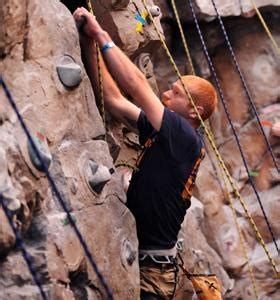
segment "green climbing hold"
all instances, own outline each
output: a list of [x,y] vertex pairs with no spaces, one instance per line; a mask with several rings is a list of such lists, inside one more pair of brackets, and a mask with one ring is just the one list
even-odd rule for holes
[[249,173],[250,177],[257,177],[259,174],[259,172],[255,171],[250,171]]
[[[65,226],[69,225],[70,223],[70,221],[67,215],[66,217],[61,220],[62,225]],[[74,214],[72,213],[70,213],[71,216],[75,224],[76,221],[76,218]]]

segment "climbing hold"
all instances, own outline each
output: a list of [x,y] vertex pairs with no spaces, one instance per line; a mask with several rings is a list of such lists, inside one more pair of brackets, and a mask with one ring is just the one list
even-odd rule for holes
[[259,172],[255,171],[250,171],[249,173],[250,177],[257,177],[259,174]]
[[136,252],[133,248],[130,242],[126,239],[123,243],[123,245],[121,254],[122,258],[122,263],[123,261],[124,266],[127,265],[131,266],[135,260],[136,258]]
[[64,55],[61,60],[57,66],[57,71],[59,78],[63,85],[64,85],[69,88],[77,87],[82,80],[82,72],[81,67],[77,64],[76,64],[74,60],[71,56],[67,55]]
[[137,12],[135,16],[135,19],[143,25],[147,24],[146,23],[146,18],[143,14],[141,15]]
[[[48,170],[52,160],[52,158],[49,147],[48,146],[46,138],[41,132],[36,132],[36,134],[32,136],[32,139],[40,155],[40,156],[44,163],[46,169]],[[39,171],[43,171],[45,169],[44,168],[37,156],[30,142],[28,142],[28,152],[30,157],[33,164]]]
[[256,13],[257,12],[253,9],[250,10],[246,12],[243,12],[241,15],[246,18],[250,18],[254,16]]
[[[70,224],[70,221],[67,215],[66,216],[66,217],[61,220],[62,225],[65,226]],[[75,224],[76,221],[76,218],[74,214],[72,213],[70,213],[71,217]]]
[[153,17],[157,17],[161,15],[161,11],[159,7],[155,5],[148,7],[149,11],[152,16]]
[[275,136],[280,137],[280,122],[275,122],[272,126],[272,134]]
[[146,11],[141,14],[141,15],[137,12],[135,16],[135,18],[137,21],[136,28],[136,32],[140,33],[141,31],[142,33],[143,25],[144,27],[147,23],[146,19],[148,15],[148,13]]
[[110,170],[105,166],[104,165],[100,165],[93,161],[90,161],[89,165],[90,163],[91,174],[88,178],[88,182],[93,191],[99,194],[101,193],[106,183],[110,180],[112,175],[111,174]]
[[180,238],[180,240],[179,238],[176,244],[176,248],[178,251],[179,252],[183,253],[185,252],[185,248],[184,239]]
[[153,65],[150,56],[150,54],[145,52],[143,53],[142,53],[134,60],[136,64],[138,67],[146,77],[148,79],[154,76],[153,69]]
[[72,193],[73,194],[75,195],[77,193],[78,189],[77,180],[74,178],[73,177],[70,183],[70,189]]
[[270,136],[272,126],[272,122],[267,120],[262,120],[261,123],[262,126],[266,137],[269,138]]
[[10,211],[14,213],[18,212],[21,206],[21,205],[20,201],[14,196],[10,194],[12,193],[7,194],[9,193],[4,192],[2,195],[4,199],[6,205]]

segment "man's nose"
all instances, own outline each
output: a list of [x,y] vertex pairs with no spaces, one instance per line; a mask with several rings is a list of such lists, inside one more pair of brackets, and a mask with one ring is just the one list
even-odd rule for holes
[[171,90],[167,90],[169,91],[165,91],[162,95],[163,100],[169,100],[170,98],[170,96]]

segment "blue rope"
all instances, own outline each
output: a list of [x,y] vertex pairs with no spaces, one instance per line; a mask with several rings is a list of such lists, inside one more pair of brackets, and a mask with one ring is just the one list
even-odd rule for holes
[[273,152],[270,144],[266,136],[263,128],[260,121],[255,105],[253,101],[245,80],[238,63],[232,47],[230,42],[222,20],[220,15],[219,14],[215,3],[214,0],[211,0],[211,1],[213,5],[217,16],[226,41],[231,55],[237,70],[242,83],[246,93],[248,99],[250,103],[255,115],[260,128],[263,136],[267,145],[268,149],[270,153],[274,164],[279,174],[280,170],[277,164],[276,159]]
[[3,210],[13,231],[16,238],[16,245],[19,247],[26,262],[29,270],[32,276],[34,281],[38,287],[40,291],[41,295],[44,300],[48,299],[46,294],[43,289],[43,285],[42,284],[41,279],[38,275],[36,269],[34,265],[32,256],[28,253],[26,249],[22,238],[20,234],[13,221],[13,216],[12,214],[6,205],[4,196],[0,193],[0,202],[3,208]]
[[229,113],[226,101],[225,100],[224,95],[222,91],[220,83],[213,64],[210,57],[199,25],[198,22],[191,0],[189,0],[189,3],[198,33],[202,44],[204,53],[206,57],[215,81],[226,115],[233,133],[241,155],[243,163],[245,167],[248,177],[250,183],[254,191],[263,214],[270,233],[278,253],[279,253],[279,249],[270,224],[269,222],[263,206],[250,172],[249,168],[247,163],[238,137]]
[[0,78],[0,84],[2,85],[8,100],[10,104],[15,112],[22,127],[34,152],[42,167],[42,171],[45,173],[51,187],[55,195],[59,201],[64,211],[66,212],[69,222],[73,228],[75,233],[77,236],[91,265],[103,287],[105,289],[108,299],[113,299],[113,295],[104,278],[100,272],[95,261],[94,260],[84,239],[81,233],[76,225],[74,220],[65,202],[62,198],[54,181],[49,172],[47,167],[38,150],[24,121],[9,90],[1,75]]

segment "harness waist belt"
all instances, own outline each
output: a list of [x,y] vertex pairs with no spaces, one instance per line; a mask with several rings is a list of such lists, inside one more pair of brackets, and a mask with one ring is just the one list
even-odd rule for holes
[[141,255],[158,256],[169,256],[176,257],[177,252],[176,245],[174,247],[170,249],[154,250],[147,250],[139,249],[139,254]]
[[155,263],[164,264],[173,264],[175,258],[177,253],[176,249],[176,245],[175,247],[170,249],[156,250],[145,250],[139,249],[139,261],[143,261],[147,258],[151,258]]

